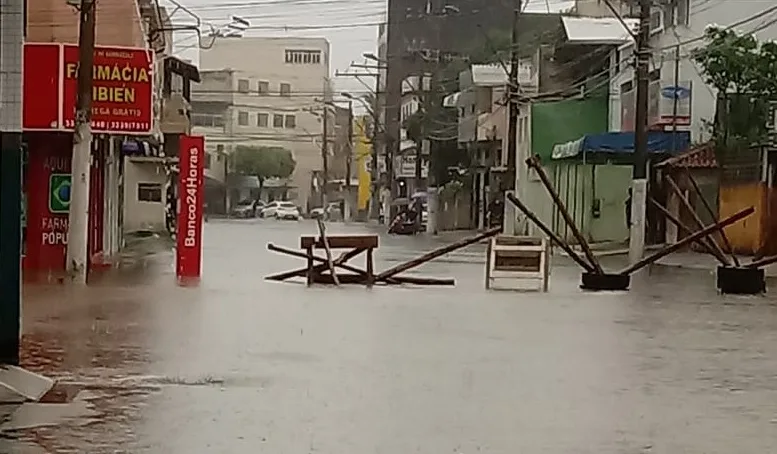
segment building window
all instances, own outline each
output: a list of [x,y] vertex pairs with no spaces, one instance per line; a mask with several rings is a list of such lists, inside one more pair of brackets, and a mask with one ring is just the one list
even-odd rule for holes
[[238,82],[238,92],[243,93],[249,93],[250,89],[250,84],[249,80],[245,79],[239,79]]
[[689,25],[690,13],[689,15],[690,5],[690,0],[678,0],[676,7],[676,20],[677,25]]
[[321,64],[322,60],[322,52],[319,50],[285,50],[285,62],[288,64]]
[[249,120],[249,116],[248,112],[246,112],[240,111],[242,112],[238,112],[238,125],[241,126],[248,126]]
[[162,198],[162,185],[158,183],[137,183],[137,197],[138,201],[147,202],[161,202]]
[[258,86],[258,93],[261,94],[269,94],[269,82],[267,81],[259,81]]
[[259,113],[257,117],[257,126],[260,127],[268,127],[269,121],[269,114],[265,113]]
[[204,168],[206,169],[210,169],[211,166],[212,156],[210,153],[205,153],[205,157]]
[[283,96],[290,96],[291,92],[291,85],[288,83],[281,83],[280,86],[280,95]]
[[285,118],[285,128],[292,129],[296,128],[296,116],[294,115],[286,115]]
[[283,128],[284,124],[284,116],[279,114],[275,114],[273,117],[273,127],[278,128]]
[[210,127],[224,127],[224,121],[223,116],[219,115],[209,114],[198,114],[196,113],[192,115],[192,122],[193,126]]

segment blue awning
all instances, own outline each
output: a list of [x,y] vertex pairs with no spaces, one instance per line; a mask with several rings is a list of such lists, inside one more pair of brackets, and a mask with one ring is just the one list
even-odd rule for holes
[[[554,145],[551,157],[553,159],[566,159],[576,157],[582,154],[631,154],[634,150],[634,132],[611,132],[601,134],[587,135],[573,141]],[[690,145],[690,133],[686,131],[680,132],[648,132],[648,153],[655,154],[676,155],[688,149]]]

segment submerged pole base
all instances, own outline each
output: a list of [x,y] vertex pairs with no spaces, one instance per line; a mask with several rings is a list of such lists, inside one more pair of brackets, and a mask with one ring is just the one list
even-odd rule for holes
[[755,295],[763,293],[766,291],[765,273],[763,269],[755,268],[746,268],[726,266],[718,266],[716,276],[716,285],[721,294],[744,295]]
[[582,273],[580,289],[594,291],[623,291],[628,290],[630,283],[630,275],[626,274],[609,274],[607,273],[601,274],[586,272]]

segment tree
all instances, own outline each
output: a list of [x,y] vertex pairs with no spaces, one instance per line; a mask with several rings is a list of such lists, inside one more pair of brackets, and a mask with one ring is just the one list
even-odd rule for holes
[[256,176],[259,180],[261,190],[265,180],[269,178],[287,178],[291,176],[296,166],[296,163],[290,150],[280,147],[267,147],[263,146],[259,147],[238,145],[235,149],[232,158],[233,165],[235,170],[238,174]]
[[705,45],[692,51],[692,59],[700,66],[706,83],[718,90],[718,104],[715,123],[713,127],[713,135],[719,150],[741,150],[764,139],[769,108],[769,102],[777,100],[777,44],[770,42],[761,43],[751,34],[740,34],[733,30],[716,27],[708,27],[704,34]]

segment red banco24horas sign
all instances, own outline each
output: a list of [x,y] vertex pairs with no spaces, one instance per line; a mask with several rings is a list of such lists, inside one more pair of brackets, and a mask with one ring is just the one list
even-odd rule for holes
[[[95,132],[130,134],[145,134],[151,131],[153,116],[153,53],[147,49],[98,46],[95,50],[93,66],[92,113],[91,124]],[[75,126],[75,114],[78,89],[78,47],[72,44],[26,43],[24,52],[23,128],[27,131],[73,130]]]

